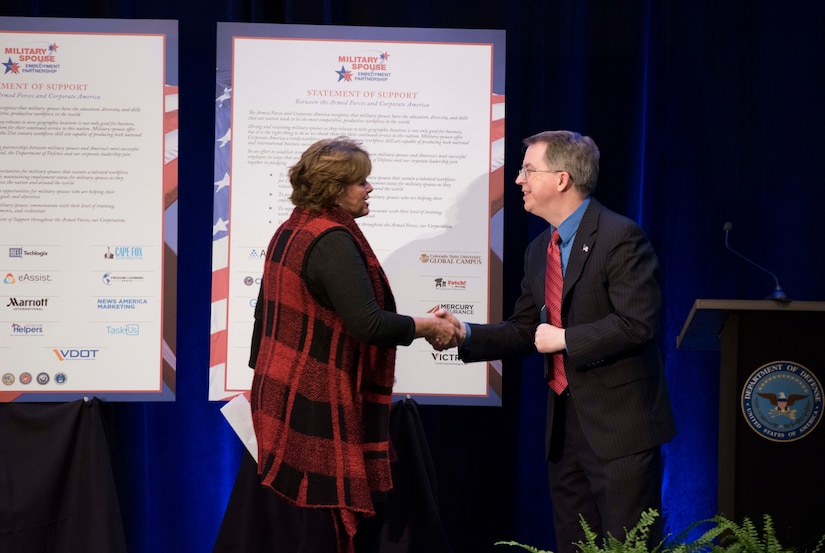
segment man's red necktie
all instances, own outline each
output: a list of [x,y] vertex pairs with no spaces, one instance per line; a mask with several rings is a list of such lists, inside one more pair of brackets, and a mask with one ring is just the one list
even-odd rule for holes
[[[545,304],[547,313],[548,323],[554,326],[561,327],[561,304],[563,284],[563,279],[560,250],[559,246],[560,238],[558,231],[554,229],[548,246],[545,282]],[[563,354],[557,353],[552,355],[553,367],[553,375],[548,384],[557,395],[562,393],[568,384],[565,372]]]

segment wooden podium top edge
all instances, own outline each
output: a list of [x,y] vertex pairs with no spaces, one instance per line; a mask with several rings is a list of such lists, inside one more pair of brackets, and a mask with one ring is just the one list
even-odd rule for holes
[[697,299],[694,303],[692,311],[703,309],[721,309],[729,311],[751,311],[755,310],[762,311],[825,311],[825,301],[785,301],[769,299],[763,300],[741,300],[719,299]]
[[758,311],[771,312],[825,312],[825,302],[806,301],[754,300],[696,299],[680,333],[677,337],[677,349],[696,350],[706,350],[710,351],[719,349],[719,342],[718,337],[729,313]]

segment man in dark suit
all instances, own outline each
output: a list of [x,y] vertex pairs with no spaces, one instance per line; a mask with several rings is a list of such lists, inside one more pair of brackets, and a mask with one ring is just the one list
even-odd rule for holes
[[[591,138],[569,131],[545,131],[524,140],[526,150],[516,183],[521,186],[525,210],[546,220],[551,226],[530,244],[525,255],[521,292],[510,318],[497,324],[462,324],[451,314],[442,310],[439,315],[451,318],[458,329],[459,356],[466,362],[521,356],[536,352],[544,353],[548,388],[546,447],[558,553],[578,551],[572,544],[584,538],[579,513],[597,534],[624,539],[625,531],[637,524],[643,511],[653,507],[661,513],[661,489],[662,471],[659,446],[672,438],[675,429],[659,344],[662,309],[662,299],[657,258],[643,231],[635,222],[604,207],[592,196],[599,173],[599,150]],[[547,264],[562,261],[558,277],[561,300],[555,319],[546,275],[553,272]],[[655,546],[661,539],[661,519],[657,519],[650,541]],[[547,253],[554,230],[561,239],[553,254]],[[559,361],[558,373],[554,372],[554,357]]]

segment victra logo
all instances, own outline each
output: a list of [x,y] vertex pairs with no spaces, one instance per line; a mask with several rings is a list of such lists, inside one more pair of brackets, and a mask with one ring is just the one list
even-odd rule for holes
[[69,348],[67,349],[57,348],[52,350],[53,352],[60,361],[73,360],[95,360],[96,356],[99,351],[98,349],[81,349]]

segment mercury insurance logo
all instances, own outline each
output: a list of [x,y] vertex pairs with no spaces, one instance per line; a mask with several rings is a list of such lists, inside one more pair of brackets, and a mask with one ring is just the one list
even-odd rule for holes
[[[56,42],[35,41],[13,46],[4,46],[2,56],[8,60],[2,63],[4,70],[4,75],[14,75],[26,73],[34,73],[43,74],[55,73],[60,69],[60,65],[57,61],[57,54],[59,47]],[[38,83],[31,86],[42,86],[44,90],[59,90],[55,84],[42,85]]]
[[809,435],[816,427],[822,418],[823,408],[822,388],[816,376],[803,366],[789,361],[774,361],[760,367],[750,375],[743,386],[741,398],[741,409],[746,421],[752,430],[764,438],[776,442],[789,442],[798,440]]

